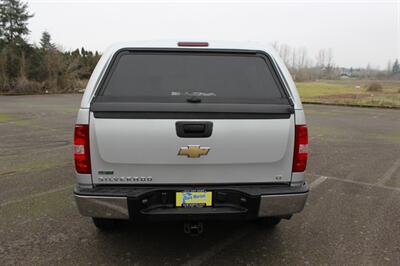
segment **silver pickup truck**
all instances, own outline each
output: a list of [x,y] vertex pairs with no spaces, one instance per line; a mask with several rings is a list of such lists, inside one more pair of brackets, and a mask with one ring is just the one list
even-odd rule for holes
[[82,99],[76,122],[74,138],[74,155],[77,183],[74,194],[80,213],[93,218],[94,224],[100,229],[110,229],[116,226],[119,220],[128,220],[142,222],[176,220],[185,222],[185,232],[202,231],[202,220],[260,220],[269,225],[275,225],[283,218],[287,219],[303,209],[308,195],[308,187],[305,181],[305,171],[308,154],[308,140],[306,123],[303,108],[294,83],[286,67],[274,50],[265,45],[248,43],[196,42],[135,42],[114,45],[103,54],[90,79]]

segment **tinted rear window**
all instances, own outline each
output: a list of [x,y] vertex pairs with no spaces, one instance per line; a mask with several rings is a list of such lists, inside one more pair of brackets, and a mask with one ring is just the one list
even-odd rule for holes
[[201,102],[220,103],[288,103],[267,56],[256,54],[222,53],[170,52],[132,52],[121,52],[116,58],[103,85],[100,95],[105,96],[138,102],[184,102],[191,97],[201,98]]

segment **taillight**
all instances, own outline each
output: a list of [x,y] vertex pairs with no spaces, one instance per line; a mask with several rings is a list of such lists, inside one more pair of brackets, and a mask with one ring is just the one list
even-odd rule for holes
[[77,125],[75,126],[74,137],[74,155],[75,167],[77,172],[83,174],[90,174],[91,172],[90,152],[89,139],[89,126],[87,125]]
[[295,172],[301,172],[305,171],[307,163],[308,155],[308,133],[307,126],[305,125],[296,125],[295,128],[295,144],[293,160],[293,164],[292,171]]

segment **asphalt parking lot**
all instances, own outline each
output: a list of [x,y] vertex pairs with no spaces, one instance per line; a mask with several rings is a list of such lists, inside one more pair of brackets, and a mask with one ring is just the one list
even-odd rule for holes
[[113,233],[99,233],[89,219],[79,215],[73,201],[72,190],[74,182],[72,158],[72,131],[81,95],[49,95],[45,96],[0,96],[0,265],[63,265],[82,264],[105,265],[117,264],[150,265],[275,265],[279,264],[302,265],[340,264],[353,265],[400,265],[400,110],[311,105],[305,105],[310,134],[310,158],[307,178],[312,190],[305,210],[290,220],[285,220],[274,229],[263,228],[254,223],[219,223],[205,224],[205,234],[195,238],[183,235],[182,224],[151,224],[143,227],[127,226]]

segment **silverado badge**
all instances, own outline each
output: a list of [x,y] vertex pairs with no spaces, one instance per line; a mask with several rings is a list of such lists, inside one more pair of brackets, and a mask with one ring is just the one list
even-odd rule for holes
[[188,146],[180,148],[178,154],[180,156],[186,156],[189,158],[198,158],[201,156],[207,155],[209,152],[210,148],[208,147],[200,147],[200,145],[188,145]]

